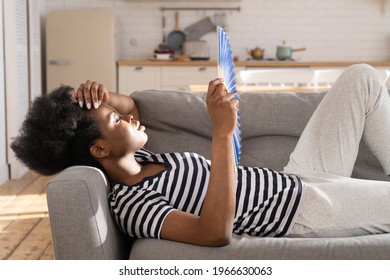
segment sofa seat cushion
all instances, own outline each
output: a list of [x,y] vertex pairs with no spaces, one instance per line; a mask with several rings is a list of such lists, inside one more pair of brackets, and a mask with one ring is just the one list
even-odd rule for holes
[[295,259],[307,260],[312,259],[379,259],[387,259],[390,254],[390,234],[380,234],[366,236],[343,238],[262,238],[252,237],[245,235],[233,235],[233,240],[231,244],[227,246],[219,248],[197,246],[164,240],[148,239],[142,239],[134,241],[130,255],[130,259],[136,259],[140,260],[147,259],[183,259],[187,260],[196,259],[208,260],[215,259],[223,260],[225,259],[258,260],[263,259],[272,260]]

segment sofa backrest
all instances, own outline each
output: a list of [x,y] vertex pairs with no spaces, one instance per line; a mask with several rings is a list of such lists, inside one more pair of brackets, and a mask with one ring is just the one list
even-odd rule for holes
[[[289,155],[293,150],[310,117],[326,93],[306,92],[295,93],[289,92],[248,92],[240,94],[240,116],[242,131],[242,144],[241,165],[266,167],[281,171],[289,159]],[[205,94],[185,91],[171,91],[146,90],[136,92],[131,95],[139,107],[141,122],[146,128],[149,139],[146,147],[155,153],[189,151],[196,152],[210,158],[210,144],[212,129],[205,102]],[[390,180],[384,173],[377,160],[368,149],[362,142],[352,177],[369,179]]]

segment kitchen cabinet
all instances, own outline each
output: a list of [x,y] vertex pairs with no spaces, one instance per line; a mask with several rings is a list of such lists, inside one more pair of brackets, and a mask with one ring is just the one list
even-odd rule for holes
[[155,66],[139,65],[137,66],[120,66],[118,69],[118,90],[122,93],[129,93],[135,91],[147,89],[178,90],[188,90],[190,84],[208,84],[208,82],[217,76],[217,67],[205,66]]
[[189,90],[191,85],[206,85],[218,76],[216,62],[214,65],[201,62],[198,64],[180,64],[170,65],[168,61],[167,64],[162,64],[158,63],[154,65],[150,65],[150,63],[146,62],[135,65],[118,65],[118,91],[125,94],[140,90],[149,89],[176,90]]
[[217,66],[200,66],[196,67],[192,66],[174,66],[170,67],[161,67],[161,89],[168,90],[189,90],[189,85],[201,85],[208,84],[209,82],[217,77]]
[[147,66],[139,65],[137,66],[123,66],[119,67],[118,72],[118,92],[125,94],[128,94],[136,91],[148,89],[161,89],[161,66]]
[[[136,90],[151,89],[151,88],[167,90],[200,90],[204,91],[209,81],[217,77],[217,62],[212,60],[208,61],[167,61],[145,60],[135,61],[121,60],[117,62],[119,79],[118,84],[119,92],[125,93],[129,93]],[[371,65],[376,68],[382,77],[387,80],[388,87],[390,87],[390,62],[386,61],[376,61],[372,62],[360,61],[340,61],[336,62],[308,61],[235,61],[237,78],[237,85],[246,85],[240,76],[240,72],[244,70],[262,70],[266,73],[276,69],[278,73],[284,72],[283,77],[289,79],[284,81],[278,81],[282,84],[307,84],[303,79],[303,75],[307,76],[308,72],[312,72],[317,78],[318,86],[327,86],[332,84],[332,83],[344,69],[351,65],[359,63],[366,63]],[[273,77],[274,80],[271,84],[271,79],[249,83],[249,85],[261,84],[259,85],[278,84],[277,78]],[[264,80],[265,73],[262,78]],[[321,74],[321,78],[317,77]],[[316,85],[315,82],[311,85]]]

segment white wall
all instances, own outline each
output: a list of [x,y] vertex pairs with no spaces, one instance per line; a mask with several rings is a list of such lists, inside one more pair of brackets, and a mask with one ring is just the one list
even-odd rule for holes
[[[127,59],[134,59],[151,58],[154,50],[158,45],[162,38],[161,15],[160,7],[235,7],[240,6],[241,12],[227,11],[228,33],[232,43],[234,53],[242,60],[247,59],[246,48],[252,48],[258,46],[265,48],[265,57],[275,57],[276,46],[284,40],[293,47],[307,47],[307,52],[294,53],[294,59],[331,61],[346,60],[390,60],[390,0],[382,11],[381,6],[382,0],[243,0],[239,2],[214,1],[191,3],[196,1],[178,2],[153,2],[133,3],[120,0],[46,0],[48,11],[60,8],[73,8],[96,7],[109,9],[119,17],[122,25],[122,58]],[[215,11],[181,11],[180,25],[182,29],[206,16],[214,17]],[[215,58],[215,33],[209,33],[202,38],[209,42],[211,58]],[[167,23],[167,33],[174,28],[174,12],[166,11]]]

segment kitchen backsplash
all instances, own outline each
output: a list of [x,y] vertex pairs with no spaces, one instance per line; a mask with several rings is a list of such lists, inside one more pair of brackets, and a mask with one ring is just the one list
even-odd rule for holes
[[[241,60],[246,60],[249,56],[246,51],[257,46],[265,49],[264,58],[275,58],[276,47],[284,41],[293,48],[299,48],[306,47],[306,51],[293,53],[293,58],[297,60],[345,61],[356,60],[390,60],[390,2],[378,0],[244,0],[237,2],[212,1],[195,3],[185,2],[147,2],[141,3],[127,2],[120,0],[46,0],[46,7],[43,14],[55,9],[88,8],[103,8],[111,11],[119,17],[121,28],[121,59],[145,59],[152,58],[153,52],[162,41],[163,36],[162,21],[162,15],[166,18],[166,35],[175,28],[174,11],[161,11],[160,7],[221,8],[220,10],[197,10],[179,11],[179,26],[181,30],[206,17],[210,17],[214,22],[217,15],[225,15],[226,30],[230,38],[234,54]],[[216,58],[216,32],[205,34],[201,39],[208,41],[211,60]],[[239,11],[222,10],[227,7],[231,8],[240,7]]]

